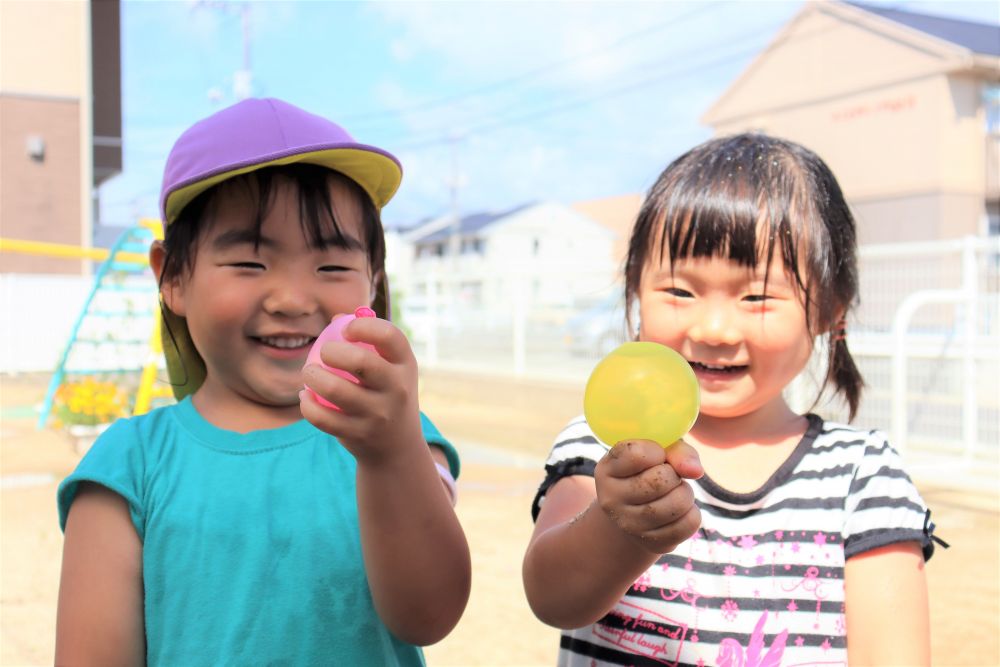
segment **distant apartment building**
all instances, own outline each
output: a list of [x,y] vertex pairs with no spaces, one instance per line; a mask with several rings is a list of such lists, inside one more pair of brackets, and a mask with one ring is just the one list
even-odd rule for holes
[[[118,0],[75,2],[60,0],[0,0],[0,205],[0,237],[90,247],[97,203],[94,196],[99,185],[122,170],[122,155],[120,57],[120,9]],[[85,273],[89,263],[7,253],[0,254],[0,273]]]
[[612,255],[614,232],[567,206],[552,201],[520,205],[506,211],[473,213],[462,217],[456,222],[449,216],[427,222],[403,234],[411,256],[399,272],[406,275],[407,298],[413,302],[425,302],[432,294],[459,307],[509,313],[511,307],[519,303],[555,307],[570,306],[575,299],[597,299],[614,286],[617,266]]
[[701,118],[718,135],[757,130],[796,141],[816,151],[834,170],[856,215],[861,244],[949,238],[1000,233],[1000,27],[855,3],[824,1],[807,3]]

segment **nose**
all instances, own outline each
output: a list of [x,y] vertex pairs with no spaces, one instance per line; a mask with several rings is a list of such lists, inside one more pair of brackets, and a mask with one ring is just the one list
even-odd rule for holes
[[705,304],[700,315],[688,330],[688,337],[693,341],[710,345],[736,345],[741,341],[742,337],[731,308],[728,304]]
[[317,302],[309,290],[299,286],[295,281],[277,281],[268,291],[263,301],[263,307],[266,312],[272,315],[279,315],[287,317],[298,317],[314,313],[318,307]]

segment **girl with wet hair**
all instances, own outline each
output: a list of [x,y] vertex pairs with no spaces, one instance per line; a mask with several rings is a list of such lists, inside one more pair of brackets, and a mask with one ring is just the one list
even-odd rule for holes
[[929,625],[924,563],[934,550],[929,513],[884,435],[792,410],[784,390],[806,366],[821,341],[828,350],[824,383],[843,398],[853,420],[864,383],[849,351],[844,321],[858,297],[855,223],[834,175],[818,155],[791,141],[745,133],[708,141],[671,162],[652,187],[633,227],[624,274],[629,318],[639,340],[661,343],[682,354],[696,374],[701,396],[700,416],[682,442],[664,444],[643,440],[600,442],[582,416],[571,421],[555,440],[533,508],[535,528],[524,559],[523,578],[528,601],[540,620],[562,629],[559,665],[631,665],[928,664]]

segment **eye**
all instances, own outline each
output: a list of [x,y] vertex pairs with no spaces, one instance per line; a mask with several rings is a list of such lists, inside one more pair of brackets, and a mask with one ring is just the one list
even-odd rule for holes
[[678,298],[692,298],[694,295],[690,292],[686,290],[680,288],[674,287],[668,287],[663,290],[665,293]]
[[258,262],[233,262],[228,265],[235,268],[247,269],[262,270],[265,268],[264,265]]
[[323,272],[330,273],[350,271],[351,269],[348,267],[340,265],[326,265],[318,267],[318,271]]
[[772,299],[772,297],[766,294],[751,294],[743,297],[743,300],[752,303],[761,303],[766,301]]

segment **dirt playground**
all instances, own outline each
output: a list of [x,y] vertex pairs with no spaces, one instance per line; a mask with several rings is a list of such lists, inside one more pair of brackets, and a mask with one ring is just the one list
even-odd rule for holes
[[[449,638],[425,650],[429,666],[513,666],[554,665],[559,633],[535,620],[524,601],[520,579],[521,558],[531,529],[529,507],[551,439],[567,419],[580,411],[582,387],[456,373],[424,372],[421,379],[421,407],[458,447],[463,457],[458,510],[472,549],[474,577],[471,601],[463,619]],[[80,460],[72,440],[63,432],[35,430],[35,410],[43,396],[47,376],[0,376],[0,614],[0,666],[51,665],[62,538],[56,521],[55,492],[59,482]],[[927,569],[930,590],[933,664],[943,666],[974,665],[983,667],[1000,665],[1000,495],[965,491],[953,481],[945,484],[926,477],[915,479],[933,512],[939,535],[953,545],[949,550],[939,549]]]

